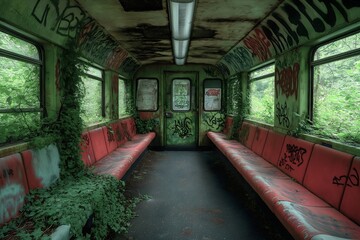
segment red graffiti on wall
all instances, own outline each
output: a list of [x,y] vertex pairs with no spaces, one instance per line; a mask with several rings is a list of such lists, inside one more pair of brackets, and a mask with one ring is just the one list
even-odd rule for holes
[[116,94],[118,94],[118,77],[117,75],[113,75],[112,80],[113,90],[114,94],[118,95]]
[[85,41],[87,41],[88,38],[91,37],[91,33],[95,27],[95,22],[90,22],[85,25],[84,26],[80,31],[78,39],[78,46],[82,46]]
[[110,68],[110,69],[114,69],[117,70],[125,59],[127,58],[128,54],[125,50],[121,49],[118,49],[111,54],[109,56],[107,59],[107,61],[106,66]]
[[263,31],[259,29],[255,29],[255,35],[247,37],[244,41],[244,43],[247,48],[251,50],[252,54],[257,56],[260,60],[264,61],[270,58],[271,57],[271,53],[269,47],[270,47],[270,43]]
[[299,83],[298,78],[300,67],[299,63],[295,63],[292,67],[290,66],[280,70],[277,67],[275,71],[276,77],[275,76],[276,82],[276,96],[277,98],[280,92],[281,94],[281,92],[287,97],[295,95],[296,100],[297,99],[298,91],[298,85]]

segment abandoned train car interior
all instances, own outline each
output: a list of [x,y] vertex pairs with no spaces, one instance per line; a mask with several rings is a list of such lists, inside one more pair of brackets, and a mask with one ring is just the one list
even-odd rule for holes
[[360,239],[360,0],[354,0],[114,0],[0,0],[0,239],[197,239],[201,240],[236,239],[302,239],[321,240]]

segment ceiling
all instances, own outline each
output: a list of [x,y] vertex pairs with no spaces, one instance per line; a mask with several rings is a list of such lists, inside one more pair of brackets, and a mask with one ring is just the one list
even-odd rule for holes
[[[166,0],[103,0],[99,1],[89,0],[77,0],[78,3],[101,25],[134,57],[142,64],[157,63],[173,63],[171,39]],[[194,22],[187,63],[198,63],[215,64],[250,31],[275,8],[284,0],[202,0],[197,0]]]

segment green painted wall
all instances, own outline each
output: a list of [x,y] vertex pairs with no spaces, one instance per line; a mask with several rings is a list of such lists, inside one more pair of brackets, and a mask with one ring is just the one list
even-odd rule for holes
[[[153,144],[156,146],[165,146],[164,137],[164,123],[165,119],[164,104],[164,96],[165,72],[196,72],[198,76],[198,87],[197,91],[199,98],[198,107],[199,105],[199,120],[198,146],[204,146],[208,145],[208,140],[205,133],[209,130],[221,131],[223,127],[224,114],[218,111],[210,112],[204,111],[204,107],[203,97],[204,93],[203,86],[204,79],[222,79],[222,76],[216,67],[210,65],[188,64],[183,66],[150,64],[152,65],[143,65],[136,73],[134,79],[135,80],[139,78],[154,78],[159,80],[160,97],[159,98],[159,107],[158,111],[150,113],[151,117],[157,120],[159,123],[158,129],[156,129],[157,136]],[[175,133],[173,141],[176,142],[177,135]],[[225,106],[224,100],[222,101],[223,109]]]

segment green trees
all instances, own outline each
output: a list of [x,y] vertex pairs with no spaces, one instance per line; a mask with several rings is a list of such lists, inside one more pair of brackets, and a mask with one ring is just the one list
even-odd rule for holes
[[[314,134],[335,139],[339,141],[354,144],[360,144],[360,55],[354,55],[354,50],[360,49],[360,34],[356,34],[351,36],[328,44],[321,47],[315,52],[314,59],[313,89],[314,101],[313,112],[314,110],[313,123]],[[323,63],[317,64],[317,60],[328,59]]]
[[41,61],[38,50],[33,44],[24,41],[18,38],[0,31],[0,145],[5,143],[28,139],[30,134],[38,128],[40,123],[41,108],[40,107],[41,102],[40,89],[40,72]]

